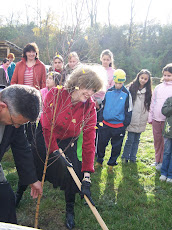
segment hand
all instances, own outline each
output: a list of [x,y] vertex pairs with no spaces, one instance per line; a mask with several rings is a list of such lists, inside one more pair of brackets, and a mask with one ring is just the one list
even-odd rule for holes
[[97,101],[95,101],[96,105],[96,109],[100,109],[100,107]]
[[41,195],[42,197],[43,190],[41,184],[41,182],[39,181],[36,182],[30,185],[31,187],[31,195],[33,198],[34,199],[38,197],[38,195]]
[[62,165],[69,166],[67,167],[72,167],[72,163],[67,159],[62,150],[63,149],[58,149],[60,150],[55,150],[54,152],[50,154],[49,158],[49,162],[52,162],[56,160],[60,161]]
[[84,195],[86,195],[88,199],[89,199],[93,206],[95,206],[95,205],[91,197],[91,190],[90,192],[91,180],[90,182],[85,180],[82,181],[81,190],[81,199],[85,198],[84,197]]

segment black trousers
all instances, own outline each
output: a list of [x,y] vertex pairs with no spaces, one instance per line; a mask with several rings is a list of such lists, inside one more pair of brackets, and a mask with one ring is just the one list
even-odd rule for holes
[[7,182],[3,182],[5,183],[0,183],[0,222],[3,222],[15,224],[17,223],[16,213],[15,206],[15,196],[13,191],[9,183]]

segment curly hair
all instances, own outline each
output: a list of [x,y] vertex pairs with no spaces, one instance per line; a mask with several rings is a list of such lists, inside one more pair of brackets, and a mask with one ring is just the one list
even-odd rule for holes
[[106,81],[104,75],[106,76],[106,73],[102,66],[94,65],[96,66],[83,65],[79,65],[72,73],[67,80],[65,84],[65,88],[69,90],[68,91],[72,92],[73,91],[77,88],[93,89],[94,92],[98,92],[101,89],[105,88]]
[[128,87],[132,97],[133,104],[134,104],[137,96],[137,92],[139,89],[140,85],[139,81],[139,77],[143,74],[147,74],[149,77],[148,81],[147,82],[144,87],[146,88],[145,98],[144,105],[146,110],[149,111],[150,107],[151,100],[152,94],[152,86],[151,75],[150,71],[149,71],[146,69],[142,69],[137,75],[135,79],[129,84],[125,87]]

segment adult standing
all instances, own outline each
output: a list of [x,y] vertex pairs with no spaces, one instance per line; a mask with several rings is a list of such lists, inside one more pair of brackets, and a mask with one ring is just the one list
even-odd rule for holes
[[37,45],[35,44],[37,43],[29,43],[24,47],[23,52],[23,57],[21,61],[16,64],[16,67],[13,76],[11,80],[11,84],[20,84],[32,86],[38,89],[41,89],[45,87],[46,79],[46,70],[45,66],[39,59],[39,50]]
[[[23,57],[21,61],[16,64],[16,67],[13,76],[11,80],[11,84],[19,84],[28,85],[40,90],[46,86],[46,70],[45,66],[39,59],[39,51],[38,47],[36,43],[29,43],[24,47],[23,52]],[[33,137],[33,133],[34,135],[36,125],[34,123],[32,126],[29,122],[29,124],[25,126],[26,131],[29,143],[30,142],[31,144]]]
[[0,84],[3,85],[8,86],[10,83],[8,74],[7,70],[9,66],[10,62],[8,58],[5,58],[3,61],[3,63],[0,67]]
[[[40,111],[41,99],[39,91],[33,88],[28,86],[14,85],[15,86],[10,86],[4,89],[3,90],[1,86],[0,97],[0,162],[10,144],[19,177],[22,184],[26,185],[31,184],[31,195],[33,198],[37,198],[38,194],[42,194],[42,189],[40,180],[38,181],[32,155],[31,149],[29,144],[24,133],[24,128],[23,124],[29,121],[35,121],[38,116]],[[4,175],[2,168],[0,164],[0,222],[17,223],[15,208],[15,196],[12,190],[10,185],[7,181]]]

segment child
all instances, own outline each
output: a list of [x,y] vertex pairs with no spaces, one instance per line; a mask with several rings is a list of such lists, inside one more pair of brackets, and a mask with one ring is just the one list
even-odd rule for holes
[[8,68],[8,74],[10,83],[11,81],[11,79],[13,75],[16,64],[13,62],[15,59],[15,55],[13,53],[9,53],[7,57],[9,60],[10,64]]
[[51,71],[51,73],[50,71],[47,75],[46,82],[46,87],[42,89],[41,90],[42,100],[44,101],[46,95],[51,88],[55,87],[59,84],[61,79],[61,75],[60,73]]
[[2,65],[0,67],[0,84],[2,85],[9,86],[10,82],[7,70],[9,66],[10,62],[8,58],[5,58],[3,61]]
[[[115,71],[113,61],[114,63],[113,54],[109,49],[105,49],[107,50],[103,50],[100,56],[100,61],[102,62],[102,66],[106,69],[107,73],[107,79],[108,83],[107,86],[107,90],[112,87],[113,87],[114,83],[113,79],[113,75],[114,71]],[[97,110],[101,109],[100,108],[100,106],[104,98],[106,92],[102,91],[101,91],[97,93],[96,93],[93,98],[94,98],[94,102],[95,100]],[[102,121],[99,118],[99,113],[97,114],[98,118],[98,121]]]
[[68,59],[68,65],[67,63],[65,70],[66,68],[66,73],[67,75],[72,73],[72,72],[80,63],[79,57],[77,53],[75,52],[71,52],[70,54],[69,52]]
[[114,72],[114,79],[115,85],[106,92],[105,98],[103,102],[104,106],[103,113],[103,121],[102,126],[98,130],[97,156],[97,161],[96,166],[102,166],[104,155],[105,157],[105,149],[108,143],[111,138],[112,151],[111,149],[111,156],[107,164],[109,165],[109,170],[112,170],[113,166],[118,164],[116,161],[120,153],[123,140],[125,133],[126,128],[130,123],[131,119],[132,109],[131,111],[132,101],[131,96],[128,90],[123,85],[126,80],[126,75],[124,71],[119,69]]
[[164,147],[164,141],[162,133],[164,126],[165,121],[165,117],[161,112],[162,107],[164,103],[167,98],[172,96],[172,63],[170,63],[165,66],[162,71],[163,75],[163,79],[162,77],[163,82],[157,86],[156,86],[152,96],[152,98],[148,120],[149,123],[152,124],[154,140],[155,156],[155,163],[151,165],[156,167],[156,169],[159,170],[161,169],[163,157]]
[[56,72],[60,73],[62,76],[62,84],[63,86],[66,79],[66,73],[64,67],[64,61],[62,56],[58,54],[59,55],[56,55],[53,59],[53,70]]
[[164,129],[164,149],[163,160],[161,170],[161,174],[160,179],[161,181],[165,181],[171,183],[172,183],[172,128],[171,130],[172,124],[172,97],[169,97],[165,102],[161,110],[163,115],[166,116],[165,124]]
[[135,79],[133,81],[129,86],[129,90],[131,94],[132,98],[133,106],[131,122],[129,126],[127,127],[128,135],[124,148],[124,151],[122,156],[122,160],[125,164],[129,161],[135,163],[136,161],[136,156],[140,139],[141,132],[144,132],[145,130],[148,118],[148,113],[150,106],[152,93],[151,84],[151,74],[148,70],[144,69],[142,69],[137,75]]

